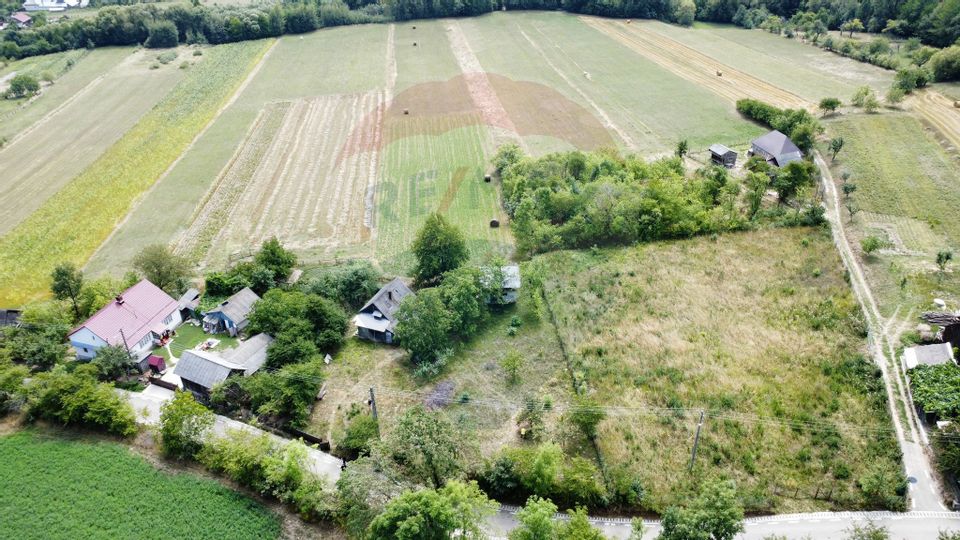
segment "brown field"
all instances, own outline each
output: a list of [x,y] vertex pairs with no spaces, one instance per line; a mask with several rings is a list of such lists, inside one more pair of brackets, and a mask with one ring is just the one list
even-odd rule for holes
[[711,90],[731,102],[744,98],[758,99],[782,108],[811,108],[812,104],[800,96],[726,65],[679,42],[640,26],[619,21],[589,17],[583,17],[585,22],[636,52],[675,74],[697,85]]
[[932,90],[923,90],[918,92],[916,99],[912,100],[913,108],[925,121],[940,133],[943,138],[940,142],[949,150],[960,151],[960,108],[954,107],[954,102],[942,94]]

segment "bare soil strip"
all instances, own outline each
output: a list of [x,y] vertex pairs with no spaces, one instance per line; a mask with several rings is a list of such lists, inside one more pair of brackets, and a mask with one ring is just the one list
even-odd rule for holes
[[744,98],[758,99],[779,107],[790,108],[812,108],[813,104],[794,94],[722,63],[676,41],[636,25],[632,26],[622,22],[588,17],[581,17],[586,23],[664,68],[681,77],[710,90],[731,102]]
[[[613,121],[608,114],[560,69],[549,58],[537,42],[529,37],[527,33],[520,29],[521,34],[531,46],[552,70],[566,82],[568,86],[574,90],[583,100],[591,106],[598,116],[602,119],[603,123],[606,128],[615,132],[630,150],[635,151],[639,148],[630,135]],[[537,29],[543,38],[549,39],[543,32]],[[559,45],[555,44],[554,45],[559,48]]]
[[942,135],[949,143],[951,151],[960,151],[960,108],[954,107],[952,101],[938,92],[928,89],[917,92],[917,97],[913,102],[913,109]]
[[468,92],[474,104],[480,112],[484,123],[492,128],[500,128],[502,137],[507,138],[525,147],[512,120],[501,102],[495,90],[472,49],[461,27],[458,22],[454,21],[447,26],[447,33],[451,48],[463,74],[467,85]]

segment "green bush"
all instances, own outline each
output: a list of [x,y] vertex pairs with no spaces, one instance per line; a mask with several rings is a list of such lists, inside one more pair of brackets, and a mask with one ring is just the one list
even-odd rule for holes
[[960,80],[960,45],[955,45],[944,49],[932,55],[927,65],[931,71],[935,80],[941,82],[947,81]]
[[[534,495],[553,500],[563,507],[572,507],[580,505],[592,508],[605,507],[610,501],[598,468],[590,461],[580,457],[572,457],[565,455],[561,448],[552,442],[537,447],[507,448],[487,464],[481,476],[480,481],[485,490],[499,500],[521,502]],[[627,500],[633,497],[623,495]]]
[[378,422],[370,415],[354,407],[348,414],[348,423],[344,437],[336,446],[337,454],[347,459],[355,459],[359,456],[369,454],[372,443],[379,438]]
[[36,78],[28,74],[22,73],[14,76],[10,81],[7,93],[8,98],[19,98],[33,96],[40,92],[40,85]]
[[144,44],[147,48],[165,48],[176,47],[179,42],[179,34],[176,25],[171,21],[167,20],[163,20],[148,27],[148,36]]
[[164,65],[169,63],[175,60],[178,56],[176,51],[165,51],[156,57],[157,61]]
[[110,433],[126,437],[135,434],[137,430],[135,413],[125,398],[117,394],[111,385],[97,382],[96,369],[92,366],[81,366],[71,373],[62,368],[58,368],[51,372],[38,374],[27,388],[27,410],[29,418],[40,418],[61,423],[65,425],[80,425],[104,430]]

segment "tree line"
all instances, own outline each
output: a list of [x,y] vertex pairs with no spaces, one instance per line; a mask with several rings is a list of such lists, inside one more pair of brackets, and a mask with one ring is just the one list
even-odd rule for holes
[[[332,26],[428,18],[480,15],[502,9],[564,10],[568,12],[612,17],[656,19],[688,26],[696,20],[737,24],[751,29],[772,18],[785,27],[814,26],[823,34],[827,29],[883,31],[901,37],[916,37],[931,45],[946,47],[960,39],[960,3],[919,0],[896,2],[889,0],[752,0],[515,0],[384,0],[376,2],[365,0],[307,0],[263,6],[208,6],[180,4],[164,8],[151,4],[108,6],[91,18],[65,19],[49,24],[37,23],[34,28],[18,30],[13,28],[4,33],[0,45],[0,57],[18,58],[87,47],[145,44],[149,46],[168,47],[180,43],[206,43],[215,44],[301,33]],[[17,8],[16,4],[0,3],[0,16]]]

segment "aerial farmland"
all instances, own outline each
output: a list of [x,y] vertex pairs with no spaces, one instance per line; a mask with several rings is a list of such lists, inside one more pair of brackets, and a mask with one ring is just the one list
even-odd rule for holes
[[[0,183],[0,455],[46,456],[94,475],[87,461],[118,455],[126,478],[154,478],[170,501],[205,492],[224,517],[214,524],[202,505],[180,514],[238,537],[400,538],[393,515],[424,504],[415,497],[464,497],[493,538],[524,528],[531,512],[571,511],[555,538],[577,538],[578,515],[610,538],[635,538],[642,525],[668,536],[677,512],[707,513],[713,491],[732,501],[739,529],[756,538],[805,531],[781,528],[778,513],[805,523],[836,511],[832,539],[863,523],[896,529],[901,518],[960,527],[952,512],[960,409],[950,393],[936,416],[913,402],[917,386],[905,350],[937,344],[955,368],[949,332],[960,330],[960,279],[953,253],[960,248],[960,105],[956,83],[927,80],[897,94],[909,67],[877,65],[945,51],[845,21],[833,47],[805,32],[699,21],[683,24],[552,11],[497,10],[478,16],[411,20],[372,9],[361,12],[319,2],[316,9],[268,3],[221,22],[217,41],[170,24],[170,46],[93,46],[0,62]],[[96,335],[110,309],[135,311],[140,287],[151,287],[150,331]],[[43,511],[34,518],[14,495],[1,500],[17,514],[14,531],[23,535],[60,505],[49,489],[35,489]],[[16,468],[7,490],[26,489],[19,476],[78,495],[79,472],[57,480]],[[115,367],[86,350],[85,331],[136,364]],[[860,60],[842,46],[856,31],[890,52]],[[222,361],[223,378],[197,383],[184,364]],[[239,25],[268,28],[282,12],[289,26],[241,38]],[[39,85],[29,96],[13,96],[13,80],[27,75]],[[177,447],[167,426],[177,421],[197,432]],[[289,30],[297,8],[313,13],[312,28]],[[101,18],[95,6],[46,25]],[[68,529],[96,528],[81,512],[70,512]],[[255,367],[233,358],[260,342]],[[457,240],[450,254],[428,258],[447,236]],[[937,380],[954,391],[960,388],[960,371]],[[81,414],[83,398],[108,403]],[[114,496],[109,520],[124,520]],[[195,7],[235,14],[246,7]],[[189,524],[177,524],[177,534],[196,534]]]

